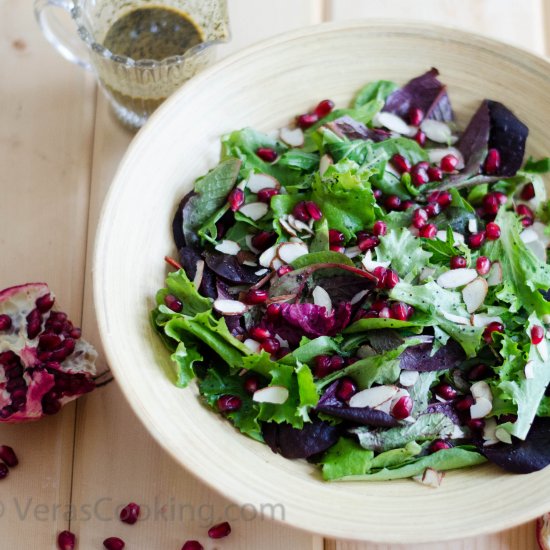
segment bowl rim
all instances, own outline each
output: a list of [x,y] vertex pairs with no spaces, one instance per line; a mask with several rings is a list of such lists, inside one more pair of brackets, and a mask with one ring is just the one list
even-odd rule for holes
[[[98,223],[93,253],[93,298],[100,338],[103,345],[105,356],[124,396],[131,408],[152,437],[180,466],[214,491],[231,501],[242,505],[247,503],[238,493],[233,492],[226,486],[217,486],[209,478],[205,469],[184,462],[164,439],[156,427],[145,421],[138,396],[129,386],[122,383],[126,370],[118,365],[115,356],[116,343],[110,338],[106,310],[99,306],[106,303],[102,281],[104,266],[103,250],[109,245],[108,218],[110,204],[114,203],[124,180],[124,174],[130,166],[134,154],[146,137],[162,124],[182,95],[191,94],[213,75],[247,58],[253,58],[262,52],[282,43],[310,36],[351,29],[384,30],[390,35],[417,36],[421,32],[423,38],[441,39],[444,32],[450,33],[446,41],[461,44],[467,43],[494,54],[496,48],[506,48],[499,55],[516,66],[522,66],[550,83],[550,61],[540,54],[495,39],[447,25],[421,22],[412,22],[400,19],[377,18],[322,23],[278,34],[271,38],[259,41],[232,54],[210,66],[184,84],[161,105],[134,137],[121,160],[103,202]],[[367,538],[356,532],[347,535],[328,526],[320,530],[313,531],[290,518],[271,518],[276,522],[313,535],[331,538],[390,544],[442,542],[465,538],[455,530],[442,537],[435,538],[421,534],[415,536],[407,535],[406,539],[392,534],[382,537],[376,536]],[[513,518],[507,516],[494,519],[490,526],[469,527],[467,538],[475,537],[509,529],[532,520],[546,512],[549,505],[542,505],[517,510]]]

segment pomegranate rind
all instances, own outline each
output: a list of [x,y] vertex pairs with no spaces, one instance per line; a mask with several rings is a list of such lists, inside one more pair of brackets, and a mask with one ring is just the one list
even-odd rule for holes
[[536,534],[537,540],[540,550],[550,550],[550,513],[547,513],[537,519],[536,524]]

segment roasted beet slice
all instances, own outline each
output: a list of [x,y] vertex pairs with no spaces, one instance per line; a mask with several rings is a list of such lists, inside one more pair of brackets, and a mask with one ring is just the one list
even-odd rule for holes
[[316,420],[310,423],[305,423],[302,429],[297,429],[288,424],[262,423],[262,434],[265,441],[273,452],[280,454],[284,457],[290,459],[307,458],[318,454],[327,450],[338,441],[340,434],[339,428],[326,422]]
[[433,356],[431,355],[432,347],[431,343],[424,344],[408,347],[400,356],[400,368],[406,370],[413,370],[422,372],[429,371],[435,371],[451,369],[459,365],[465,358],[465,353],[461,346],[453,340],[449,340],[446,345],[441,347]]
[[478,449],[487,459],[508,471],[515,473],[525,474],[541,470],[550,464],[550,418],[541,418],[537,417],[534,421],[529,432],[527,439],[523,441],[513,437],[513,444],[500,443],[488,446],[484,446],[482,441],[475,441]]

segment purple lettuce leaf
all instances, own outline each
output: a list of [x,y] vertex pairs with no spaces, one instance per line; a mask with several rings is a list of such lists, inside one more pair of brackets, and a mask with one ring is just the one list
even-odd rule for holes
[[409,113],[412,108],[417,108],[422,110],[427,118],[445,122],[450,122],[454,120],[454,116],[449,98],[446,90],[446,86],[437,79],[439,72],[437,69],[433,68],[424,74],[409,81],[405,86],[395,91],[388,97],[384,106],[383,111],[390,112],[399,116],[408,122],[409,117]]
[[351,317],[351,304],[348,302],[341,302],[328,314],[325,307],[309,303],[297,304],[291,304],[282,309],[281,316],[282,322],[292,326],[297,333],[310,338],[314,338],[325,335],[334,336],[340,332],[349,324]]
[[329,386],[321,397],[316,407],[316,411],[338,418],[345,420],[354,424],[382,427],[394,427],[399,425],[399,422],[393,417],[385,412],[374,409],[370,407],[350,407],[336,397],[336,392],[340,381],[336,381]]
[[302,429],[293,428],[290,424],[262,423],[262,434],[266,443],[274,453],[281,454],[284,458],[293,459],[307,458],[323,452],[327,450],[337,442],[340,436],[340,428],[325,422],[316,420],[310,423],[305,423]]
[[326,277],[319,275],[314,277],[315,284],[321,286],[329,295],[333,304],[337,304],[341,302],[349,302],[355,295],[364,290],[372,288],[372,282],[366,279],[358,277],[352,274],[347,274],[343,275],[338,275],[330,277]]
[[255,274],[256,268],[239,264],[236,256],[213,252],[206,252],[204,256],[206,264],[215,274],[232,283],[239,284],[248,284],[253,285],[260,281],[262,277]]
[[466,358],[465,353],[461,346],[455,341],[451,339],[443,346],[431,357],[432,343],[425,343],[414,346],[411,346],[404,350],[400,356],[400,368],[406,370],[413,370],[421,372],[447,370],[456,367]]
[[512,444],[499,443],[494,445],[484,446],[482,441],[474,441],[479,451],[482,454],[490,461],[510,472],[524,474],[541,470],[550,464],[550,418],[535,418],[525,442],[514,437]]
[[371,330],[366,333],[370,346],[374,349],[377,354],[382,354],[397,348],[405,342],[397,331],[390,329],[379,329],[377,330]]
[[178,250],[187,245],[198,245],[199,239],[197,235],[190,238],[187,234],[188,240],[184,232],[183,215],[185,207],[191,198],[197,194],[193,191],[184,196],[177,207],[172,224],[172,228],[174,241]]
[[455,425],[460,426],[461,424],[460,418],[458,416],[455,408],[452,403],[435,402],[430,404],[422,414],[443,414],[449,418]]
[[[195,248],[188,246],[184,246],[179,249],[179,257],[180,263],[186,273],[187,277],[192,281],[194,280],[197,269],[197,262],[202,259],[200,252]],[[201,283],[198,290],[201,295],[214,299],[217,299],[216,278],[214,272],[205,265],[204,268]]]
[[344,138],[351,140],[371,140],[376,142],[383,141],[391,136],[390,132],[380,129],[373,129],[369,128],[364,124],[347,115],[346,115],[327,123],[326,126],[338,136]]

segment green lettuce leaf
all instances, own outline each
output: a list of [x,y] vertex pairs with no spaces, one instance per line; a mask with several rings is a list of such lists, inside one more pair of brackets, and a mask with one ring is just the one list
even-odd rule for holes
[[343,477],[355,475],[361,475],[370,469],[370,465],[375,453],[371,451],[366,450],[361,447],[353,440],[342,436],[335,445],[326,452],[321,461],[323,478],[326,480],[335,480]]
[[360,107],[370,101],[374,100],[385,101],[391,93],[399,88],[397,84],[391,81],[383,80],[379,80],[377,81],[371,82],[361,88],[354,99],[353,104],[354,108]]

